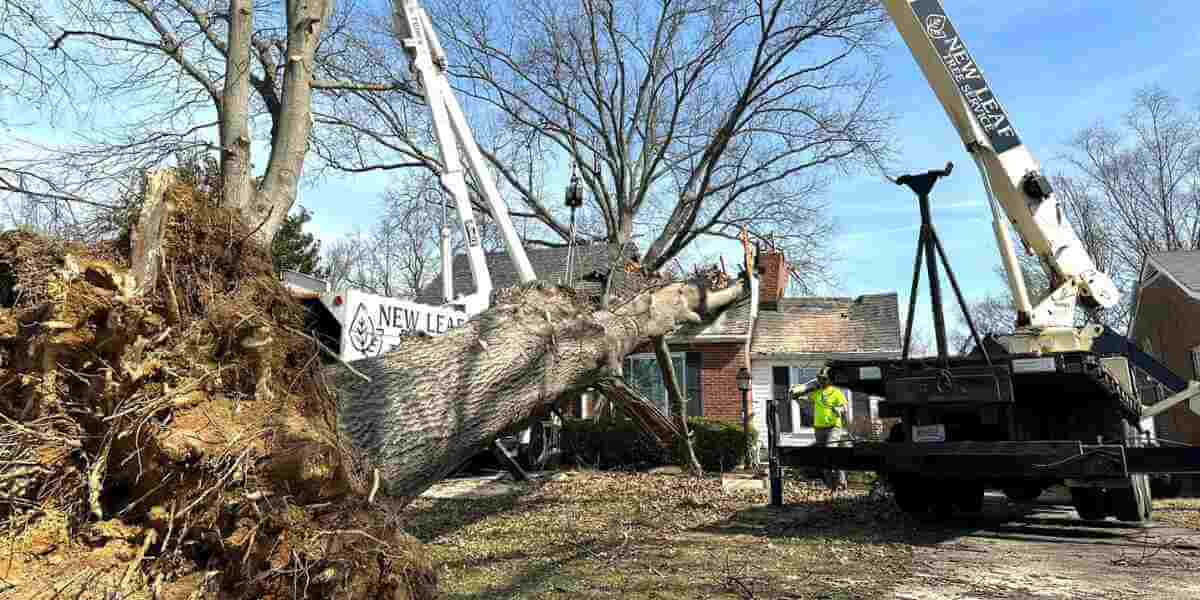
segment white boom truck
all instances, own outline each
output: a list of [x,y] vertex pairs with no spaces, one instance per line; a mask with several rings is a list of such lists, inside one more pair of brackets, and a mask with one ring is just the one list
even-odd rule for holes
[[439,182],[453,200],[461,227],[475,289],[472,293],[455,296],[449,228],[444,223],[440,231],[443,306],[430,306],[355,290],[337,290],[320,293],[320,301],[340,325],[339,354],[347,362],[381,354],[387,351],[404,335],[420,334],[439,335],[489,308],[493,287],[465,177],[463,157],[497,227],[521,283],[532,282],[536,277],[509,215],[507,205],[500,196],[493,176],[476,142],[447,77],[445,54],[425,12],[415,0],[393,0],[393,30],[401,42],[429,109],[436,141],[442,160]]
[[[519,283],[531,283],[536,277],[492,174],[476,142],[448,79],[446,56],[427,15],[416,0],[393,0],[393,32],[401,42],[430,112],[434,135],[441,157],[440,184],[454,201],[475,288],[472,293],[455,295],[449,227],[444,224],[439,231],[444,305],[430,306],[355,290],[334,290],[319,294],[319,299],[339,326],[338,353],[347,362],[381,354],[387,351],[404,335],[420,334],[437,335],[458,326],[490,307],[493,285],[481,243],[479,226],[474,216],[464,168],[469,169],[517,273]],[[519,443],[524,450],[531,444],[531,431],[526,429],[519,434]]]
[[[1014,333],[979,339],[933,224],[927,196],[938,179],[949,175],[953,167],[896,178],[918,195],[922,223],[911,291],[903,353],[901,360],[833,361],[826,366],[834,384],[886,398],[880,405],[881,417],[900,419],[885,442],[856,442],[840,448],[779,448],[774,424],[769,426],[773,502],[779,503],[779,464],[877,471],[887,477],[902,510],[979,511],[985,486],[1003,489],[1013,501],[1033,500],[1049,485],[1065,483],[1081,518],[1141,521],[1150,518],[1149,473],[1200,473],[1200,448],[1159,446],[1148,442],[1143,429],[1151,417],[1185,401],[1200,414],[1200,383],[1184,381],[1110,329],[1097,325],[1075,326],[1076,305],[1110,307],[1121,300],[1112,280],[1099,270],[1063,215],[1051,188],[938,0],[881,0],[982,175],[993,217],[993,229],[1018,315]],[[923,255],[928,276],[937,347],[937,358],[909,359],[908,352]],[[951,357],[947,347],[937,259],[941,260],[975,342],[974,352]],[[1010,224],[1047,273],[1052,289],[1036,303],[1030,299],[1010,238]],[[1139,379],[1169,390],[1173,396],[1146,407],[1139,396]],[[773,423],[774,403],[768,403],[768,422]]]
[[463,157],[485,201],[521,283],[533,282],[536,277],[509,216],[507,205],[500,196],[493,176],[475,140],[447,77],[446,56],[427,15],[416,0],[393,0],[393,32],[401,40],[410,61],[410,68],[417,76],[431,116],[435,137],[442,156],[443,170],[440,174],[441,185],[453,197],[464,236],[475,290],[472,294],[454,298],[449,229],[444,226],[441,231],[443,290],[444,302],[458,304],[469,318],[489,307],[492,284],[481,243],[478,225],[475,221],[463,169]]

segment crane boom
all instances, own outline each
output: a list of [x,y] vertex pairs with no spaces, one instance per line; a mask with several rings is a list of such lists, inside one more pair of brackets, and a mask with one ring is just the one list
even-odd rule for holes
[[[436,140],[441,152],[443,167],[440,177],[442,185],[454,199],[466,242],[469,262],[476,289],[474,293],[457,301],[464,305],[469,316],[488,308],[492,285],[464,177],[462,159],[465,154],[467,165],[481,190],[492,217],[500,232],[508,255],[513,262],[520,282],[527,283],[535,280],[536,276],[510,218],[507,206],[499,194],[495,181],[477,144],[446,75],[446,56],[427,15],[416,0],[393,0],[393,30],[402,42],[413,72],[418,76],[422,91],[430,110]],[[443,261],[443,284],[445,300],[450,303],[453,292],[448,247],[448,231],[443,227],[442,241]]]
[[[1011,121],[938,0],[883,0],[884,6],[981,172],[994,216],[993,225],[1011,291],[1018,309],[1018,325],[1039,329],[1073,329],[1074,310],[1079,301],[1095,306],[1112,307],[1120,298],[1112,279],[1100,270],[1063,215],[1048,180],[1039,172],[1039,165],[1019,137]],[[1051,291],[1035,305],[1031,303],[1007,233],[1010,222],[1030,252],[1037,255],[1051,282]]]

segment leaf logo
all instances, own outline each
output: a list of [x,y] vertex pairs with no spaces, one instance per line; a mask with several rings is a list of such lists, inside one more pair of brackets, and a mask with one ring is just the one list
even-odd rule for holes
[[926,31],[929,36],[934,39],[943,39],[946,35],[945,27],[946,29],[947,20],[945,16],[940,14],[931,14],[926,17],[925,21]]
[[360,303],[356,309],[353,317],[349,325],[349,339],[351,347],[366,357],[377,354],[382,341],[380,333],[375,327],[364,304]]

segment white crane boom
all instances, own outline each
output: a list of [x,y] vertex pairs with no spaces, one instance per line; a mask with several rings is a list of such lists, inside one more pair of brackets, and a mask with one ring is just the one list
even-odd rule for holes
[[[1120,299],[1112,280],[1099,269],[1063,215],[1047,179],[1039,171],[1039,165],[1022,141],[938,0],[882,0],[885,7],[982,174],[993,214],[993,225],[1011,291],[1018,310],[1018,326],[1033,330],[1074,331],[1074,311],[1078,301],[1109,308]],[[1052,291],[1034,306],[1030,301],[1007,231],[1010,221],[1028,249],[1039,257],[1050,278]]]
[[476,290],[472,295],[453,299],[451,258],[448,254],[448,229],[442,227],[443,291],[446,302],[462,303],[469,317],[489,308],[492,285],[472,208],[463,170],[462,157],[466,157],[467,166],[481,190],[492,217],[500,232],[507,252],[515,267],[520,282],[525,283],[535,280],[536,276],[510,218],[507,205],[500,196],[493,176],[475,140],[447,77],[445,54],[426,14],[416,0],[393,0],[393,29],[403,44],[413,72],[417,75],[432,118],[436,140],[441,152],[443,170],[440,174],[441,183],[454,199],[467,246],[467,253]]

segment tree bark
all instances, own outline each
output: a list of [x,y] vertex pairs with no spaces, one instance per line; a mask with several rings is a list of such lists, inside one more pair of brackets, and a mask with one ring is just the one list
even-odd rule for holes
[[271,107],[272,129],[270,153],[261,181],[255,184],[250,156],[249,99],[252,85],[250,63],[253,32],[253,3],[248,0],[230,0],[230,21],[224,90],[218,106],[222,157],[222,173],[226,205],[239,211],[259,243],[269,245],[295,201],[312,127],[313,60],[318,43],[332,8],[330,0],[287,0],[286,5],[286,50],[280,103]]
[[312,127],[312,100],[314,55],[332,8],[331,0],[287,0],[287,39],[280,114],[272,115],[275,122],[270,156],[264,176],[251,205],[243,210],[244,217],[251,226],[263,224],[256,235],[261,243],[269,244],[295,201]]
[[687,426],[686,403],[670,355],[669,348],[664,337],[660,336],[653,340],[653,344],[656,358],[663,376],[669,399],[671,415],[680,431],[680,437],[683,449],[683,454],[680,458],[682,467],[686,468],[694,476],[698,477],[703,474],[703,470],[695,455],[691,437]]
[[[405,503],[491,443],[501,432],[524,423],[535,410],[564,394],[594,385],[606,390],[621,387],[615,379],[621,359],[641,343],[670,333],[683,321],[696,322],[702,291],[693,283],[674,283],[644,292],[612,310],[600,310],[576,297],[571,289],[536,284],[499,291],[494,307],[442,337],[408,339],[387,355],[355,362],[359,376],[340,364],[331,367],[332,383],[338,395],[340,429],[371,467],[379,469],[387,493]],[[742,280],[725,289],[706,293],[706,308],[719,309],[733,303],[747,287]]]
[[253,2],[249,0],[230,0],[229,11],[230,23],[228,37],[224,87],[218,106],[219,130],[221,149],[221,167],[225,206],[242,211],[250,205],[253,195],[250,149],[249,110],[250,82],[250,50],[253,27]]

